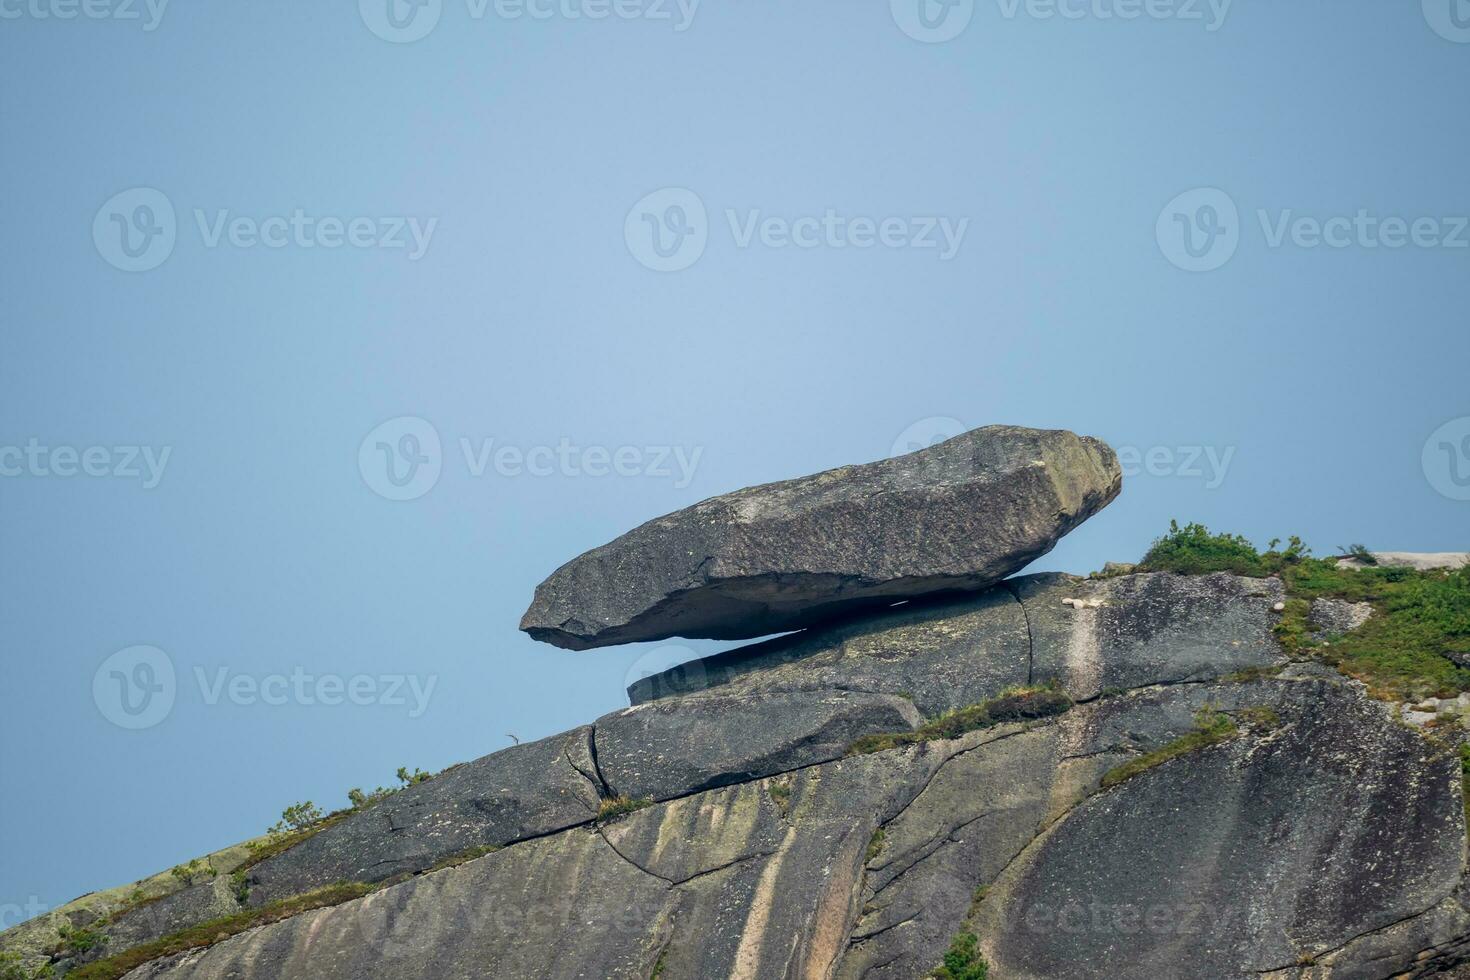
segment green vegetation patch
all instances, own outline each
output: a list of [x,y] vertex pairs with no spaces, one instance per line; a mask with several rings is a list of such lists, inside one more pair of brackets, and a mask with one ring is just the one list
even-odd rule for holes
[[1011,689],[992,699],[948,712],[929,721],[916,730],[863,736],[849,745],[848,755],[866,754],[929,741],[958,738],[968,732],[995,726],[1002,723],[1031,720],[1057,715],[1071,708],[1074,702],[1054,683],[1044,686]]
[[1151,752],[1113,768],[1102,777],[1101,786],[1106,789],[1175,758],[1225,741],[1238,735],[1240,730],[1235,721],[1228,715],[1207,707],[1197,712],[1195,718],[1195,730]]
[[[1223,571],[1248,576],[1280,576],[1289,598],[1274,632],[1288,655],[1318,659],[1365,683],[1376,698],[1397,701],[1417,701],[1429,696],[1449,697],[1470,688],[1470,670],[1458,665],[1452,657],[1470,657],[1470,569],[1421,571],[1409,568],[1377,566],[1338,568],[1336,558],[1318,559],[1294,536],[1283,550],[1275,540],[1261,553],[1240,535],[1212,534],[1204,525],[1171,523],[1169,532],[1154,543],[1138,570],[1198,574]],[[1314,640],[1307,620],[1311,602],[1319,598],[1371,603],[1376,613],[1362,626],[1341,636]],[[1347,550],[1355,558],[1367,549],[1356,544]]]
[[33,971],[28,970],[24,965],[24,959],[20,953],[13,951],[0,951],[0,980],[40,980],[54,976],[53,967],[48,963]]
[[978,948],[978,938],[973,932],[965,931],[955,936],[940,966],[933,972],[932,977],[936,980],[988,980],[988,965]]
[[182,931],[85,965],[67,975],[72,980],[116,980],[144,963],[193,949],[207,947],[249,929],[279,921],[311,910],[341,904],[373,892],[378,886],[361,883],[341,883],[272,903],[263,907],[208,921]]

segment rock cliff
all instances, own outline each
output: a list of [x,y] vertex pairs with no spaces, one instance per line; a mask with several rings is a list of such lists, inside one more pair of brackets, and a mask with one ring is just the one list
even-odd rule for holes
[[920,595],[683,665],[632,685],[629,706],[572,731],[495,753],[231,859],[216,876],[143,901],[61,912],[0,936],[0,945],[40,960],[36,936],[62,923],[107,937],[90,950],[55,948],[44,958],[73,977],[178,980],[429,978],[871,978],[1368,978],[1451,975],[1470,957],[1463,760],[1458,727],[1405,725],[1405,711],[1324,652],[1373,620],[1371,605],[1311,605],[1310,639],[1294,640],[1301,585],[1293,575],[1178,574],[1145,570],[1087,578],[1054,574],[1013,577],[977,591]]

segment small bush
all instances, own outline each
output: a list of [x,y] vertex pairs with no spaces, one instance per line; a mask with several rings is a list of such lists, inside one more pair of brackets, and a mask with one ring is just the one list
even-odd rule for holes
[[105,944],[107,940],[107,936],[97,928],[63,925],[58,930],[62,943],[63,950],[69,953],[79,954],[88,952]]
[[281,820],[267,831],[272,834],[283,834],[288,832],[305,830],[322,821],[325,817],[312,801],[306,801],[289,806],[283,811]]
[[932,975],[937,980],[988,980],[988,965],[978,949],[978,938],[974,933],[966,931],[956,936],[944,956],[943,963]]
[[196,858],[191,860],[186,864],[177,865],[170,869],[171,876],[186,887],[193,885],[199,878],[214,878],[217,874],[216,869],[207,862]]
[[609,822],[631,813],[653,805],[653,800],[647,797],[638,799],[633,799],[623,795],[609,798],[603,798],[594,821],[600,824]]
[[886,832],[884,828],[878,827],[874,832],[871,838],[866,851],[866,860],[870,862],[877,858],[883,851],[886,841]]

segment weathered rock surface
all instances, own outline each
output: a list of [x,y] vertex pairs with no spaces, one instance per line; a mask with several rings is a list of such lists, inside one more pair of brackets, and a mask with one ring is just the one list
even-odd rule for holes
[[1318,639],[1347,633],[1361,626],[1373,616],[1373,606],[1366,602],[1349,602],[1335,599],[1319,598],[1312,601],[1308,618],[1313,631],[1313,636]]
[[1006,688],[1027,684],[1030,677],[1030,641],[1025,613],[1012,592],[1002,585],[977,595],[912,603],[698,660],[637,681],[627,692],[633,705],[673,696],[704,691],[727,694],[840,690],[892,694],[908,698],[926,717],[980,701]]
[[[1423,571],[1427,570],[1442,569],[1454,570],[1470,564],[1470,552],[1421,553],[1403,552],[1373,552],[1377,565],[1388,567],[1405,567]],[[1363,563],[1357,559],[1348,557],[1339,560],[1338,566],[1363,567]]]
[[919,603],[708,657],[641,680],[628,689],[633,703],[697,692],[801,691],[822,688],[895,693],[910,698],[926,716],[994,697],[1007,687],[1057,680],[1076,701],[1091,699],[1106,690],[1212,679],[1241,670],[1278,665],[1283,659],[1270,630],[1280,616],[1272,607],[1285,596],[1280,581],[1222,574],[1198,577],[1156,573],[1097,580],[1052,573],[1013,579],[980,595],[942,602]]
[[520,627],[534,637],[573,650],[674,636],[737,639],[795,630],[839,615],[933,593],[982,590],[1051,550],[1061,537],[1112,500],[1121,488],[1121,473],[1115,454],[1102,442],[1063,431],[994,426],[978,429],[917,453],[722,495],[652,521],[562,566],[538,587]]
[[[128,980],[368,980],[372,978],[816,978],[910,980],[932,971],[956,934],[974,932],[997,978],[1373,978],[1450,975],[1470,958],[1463,799],[1456,749],[1406,727],[1359,685],[1318,664],[1287,664],[1271,633],[1282,588],[1275,580],[1142,574],[1092,580],[1046,574],[1012,581],[983,594],[904,606],[700,661],[672,686],[652,677],[633,690],[649,699],[569,733],[490,755],[405,790],[251,869],[250,906],[341,879],[384,883],[367,897],[303,914],[136,968]],[[1056,717],[849,757],[845,747],[862,734],[910,730],[927,717],[1029,681],[1060,683],[1079,703]],[[109,952],[227,907],[233,896],[218,878],[155,904],[154,921],[119,919]],[[1231,737],[1191,752],[1176,749],[1204,712],[1226,712],[1238,727]],[[653,798],[654,804],[606,824],[593,820],[600,798],[615,794]],[[1178,751],[1120,783],[1104,779],[1117,765],[1172,746]],[[423,873],[441,858],[489,843],[507,847],[450,869]]]
[[[1095,700],[1043,725],[1005,725],[950,741],[843,759],[660,803],[602,828],[574,827],[328,910],[314,912],[135,970],[129,977],[199,980],[274,978],[588,977],[595,978],[818,977],[912,978],[927,974],[957,931],[974,928],[997,977],[1246,977],[1280,969],[1283,976],[1384,977],[1430,962],[1453,963],[1470,922],[1461,899],[1465,831],[1455,756],[1401,727],[1355,685],[1311,669],[1250,682],[1180,683]],[[1168,761],[1110,789],[1098,789],[1110,767],[1187,733],[1203,707],[1241,714],[1242,733],[1229,741]],[[1277,711],[1274,723],[1247,722],[1248,708]]]

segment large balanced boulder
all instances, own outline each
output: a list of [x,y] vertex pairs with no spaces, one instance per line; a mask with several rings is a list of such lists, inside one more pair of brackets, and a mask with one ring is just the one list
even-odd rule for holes
[[993,426],[971,431],[927,449],[874,463],[843,467],[799,479],[754,487],[716,497],[647,523],[561,567],[539,586],[520,626],[533,637],[572,650],[677,636],[728,639],[748,638],[802,628],[842,614],[930,594],[983,590],[1050,551],[1060,538],[1111,501],[1121,489],[1121,473],[1115,453],[1102,442],[1065,431]]

